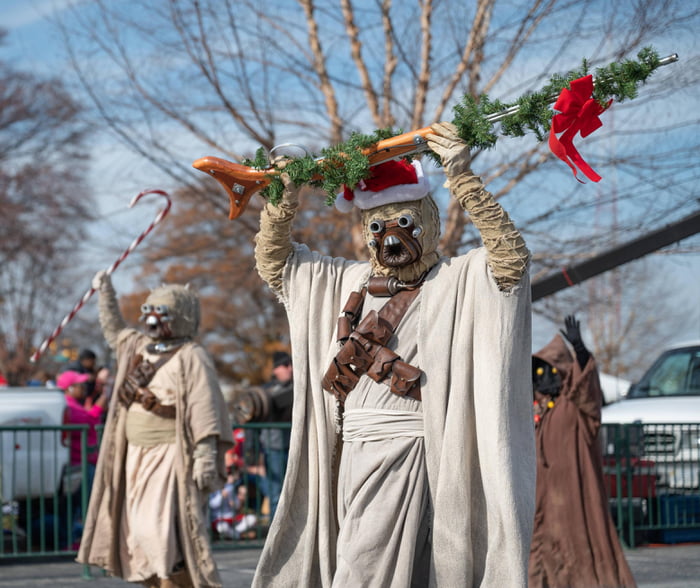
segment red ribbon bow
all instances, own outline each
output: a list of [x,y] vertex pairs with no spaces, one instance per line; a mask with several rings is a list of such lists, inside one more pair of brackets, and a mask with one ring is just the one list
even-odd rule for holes
[[[597,182],[602,178],[587,164],[573,145],[573,139],[580,130],[581,137],[586,137],[603,125],[598,116],[611,105],[612,99],[604,106],[591,97],[593,89],[593,77],[589,75],[570,82],[570,89],[563,88],[553,108],[560,113],[553,116],[549,139],[549,145],[552,152],[572,169],[575,178],[579,181],[577,167],[589,180]],[[556,133],[563,133],[558,139]]]

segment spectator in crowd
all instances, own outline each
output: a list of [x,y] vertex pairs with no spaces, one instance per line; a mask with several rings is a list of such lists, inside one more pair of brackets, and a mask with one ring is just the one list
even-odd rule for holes
[[254,514],[246,512],[247,506],[247,487],[241,484],[240,470],[233,466],[228,469],[227,482],[222,489],[210,495],[209,502],[212,531],[221,539],[238,539],[249,530],[255,526],[257,518]]
[[[92,407],[87,410],[83,404],[87,390],[87,384],[91,376],[87,374],[70,370],[60,373],[57,379],[57,386],[65,392],[68,410],[67,417],[67,424],[85,424],[89,425],[87,436],[88,453],[87,458],[90,474],[89,487],[91,487],[94,470],[98,458],[97,433],[95,426],[101,424],[103,412],[107,402],[107,396],[103,393],[96,399]],[[72,465],[80,465],[82,456],[81,445],[81,435],[79,431],[71,431],[70,453]]]
[[88,348],[84,348],[79,353],[77,360],[68,363],[62,371],[71,371],[91,376],[86,384],[86,394],[83,403],[89,399],[91,405],[95,398],[95,382],[97,371],[97,357],[95,352]]
[[[70,370],[60,373],[57,379],[57,386],[65,393],[67,405],[67,413],[66,424],[73,425],[89,425],[86,442],[87,448],[87,477],[85,481],[89,498],[92,489],[99,450],[96,426],[102,423],[102,415],[107,402],[107,397],[103,394],[97,397],[92,407],[88,409],[83,406],[87,390],[87,385],[90,375]],[[73,541],[78,540],[82,532],[82,493],[79,489],[72,497],[73,527]],[[82,466],[82,431],[70,431],[70,462],[72,466]]]
[[93,397],[85,399],[85,407],[88,408],[94,403],[94,399],[103,394],[107,397],[107,404],[111,396],[114,380],[113,374],[109,367],[106,366],[102,366],[97,369],[95,376]]
[[[290,428],[270,428],[261,430],[260,439],[264,456],[267,492],[269,497],[270,521],[273,519],[281,493],[288,458],[290,437]],[[273,354],[273,367],[271,380],[265,384],[264,389],[270,404],[268,421],[276,423],[291,423],[292,415],[293,387],[293,371],[291,357],[287,352],[278,351]]]
[[[529,565],[529,588],[560,588],[632,587],[636,585],[620,544],[610,513],[604,482],[599,433],[601,422],[602,393],[595,359],[583,343],[579,321],[572,315],[565,318],[565,329],[534,355],[532,360],[537,461],[536,507]],[[575,359],[568,347],[566,341],[573,347]]]
[[45,370],[38,370],[27,382],[27,386],[38,387],[56,387],[55,377],[50,373]]

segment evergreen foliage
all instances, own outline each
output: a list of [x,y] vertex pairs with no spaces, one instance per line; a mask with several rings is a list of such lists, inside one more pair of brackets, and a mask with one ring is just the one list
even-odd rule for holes
[[[461,138],[473,149],[488,149],[495,145],[498,137],[491,117],[517,105],[517,110],[499,121],[499,135],[519,137],[531,131],[539,141],[544,141],[549,132],[552,118],[556,113],[551,107],[562,89],[569,86],[570,82],[590,74],[588,60],[583,60],[581,67],[564,75],[554,74],[546,86],[539,91],[528,94],[509,104],[482,95],[477,98],[467,94],[453,109],[455,116],[453,120]],[[258,149],[255,159],[243,162],[259,169],[274,169],[275,173],[270,173],[271,183],[261,192],[272,204],[280,202],[284,187],[277,173],[283,168],[296,185],[308,184],[322,188],[327,195],[326,204],[332,205],[343,184],[353,188],[369,174],[369,160],[362,150],[377,142],[403,132],[385,128],[368,135],[353,132],[346,142],[322,150],[320,159],[309,156],[287,160],[283,166],[270,165],[263,149]],[[605,106],[610,99],[620,102],[637,97],[638,88],[660,64],[659,56],[650,46],[637,53],[637,60],[627,60],[596,69],[593,73],[595,82],[593,97]],[[427,155],[435,155],[428,150]],[[438,163],[440,158],[433,157]]]

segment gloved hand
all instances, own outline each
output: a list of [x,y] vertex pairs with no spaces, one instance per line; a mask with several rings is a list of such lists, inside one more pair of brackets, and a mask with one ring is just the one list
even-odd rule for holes
[[210,436],[197,443],[193,452],[193,479],[197,487],[201,491],[211,491],[216,488],[218,476],[217,463],[216,437]]
[[590,357],[590,353],[586,347],[582,339],[580,329],[580,322],[576,319],[574,315],[570,315],[565,318],[565,330],[559,330],[562,334],[571,344],[575,352],[577,360],[581,369],[584,369]]
[[282,171],[280,178],[285,187],[282,200],[280,206],[290,211],[296,211],[299,203],[299,187],[294,184],[288,174]]
[[570,342],[575,349],[583,343],[580,330],[580,322],[575,317],[575,315],[568,315],[565,319],[565,330],[561,329],[560,331],[565,338]]
[[441,122],[431,125],[431,129],[433,133],[427,135],[426,140],[429,148],[440,156],[446,174],[448,178],[470,171],[471,158],[469,148],[465,141],[459,137],[457,128],[453,123],[445,122]]
[[101,287],[105,283],[109,280],[109,275],[106,270],[99,270],[95,275],[92,280],[92,288],[97,291],[100,291]]

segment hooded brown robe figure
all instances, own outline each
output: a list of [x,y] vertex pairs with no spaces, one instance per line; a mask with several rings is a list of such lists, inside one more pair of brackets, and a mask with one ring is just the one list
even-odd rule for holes
[[529,377],[531,318],[527,247],[512,221],[470,169],[469,150],[452,125],[440,123],[428,137],[428,146],[440,154],[453,196],[468,211],[485,244],[457,257],[441,257],[437,250],[440,227],[438,211],[420,166],[391,161],[352,193],[352,205],[360,208],[371,261],[361,262],[324,256],[290,240],[291,224],[297,208],[297,188],[283,175],[286,188],[281,204],[264,206],[255,251],[258,271],[285,305],[289,320],[294,369],[294,397],[289,460],[281,498],[256,571],[253,587],[378,587],[387,588],[484,586],[521,588],[527,583],[527,562],[534,510],[535,459]]
[[556,335],[549,344],[533,355],[533,379],[535,390],[535,414],[537,461],[537,484],[535,520],[529,565],[529,588],[609,588],[632,587],[636,584],[626,560],[611,516],[603,478],[602,455],[599,439],[601,419],[602,394],[595,360],[585,347],[580,336],[579,323],[572,315],[566,318],[566,330],[561,333],[572,343],[576,356],[575,361],[562,335]]
[[121,315],[109,275],[100,271],[93,280],[93,286],[99,293],[100,323],[106,340],[116,354],[117,371],[78,558],[79,562],[99,566],[115,576],[151,587],[218,587],[222,585],[211,551],[206,510],[209,494],[224,485],[225,479],[224,453],[233,446],[231,424],[212,360],[203,347],[192,340],[197,332],[200,316],[199,299],[190,288],[180,285],[166,285],[152,291],[141,308],[145,334],[127,326]]

